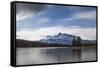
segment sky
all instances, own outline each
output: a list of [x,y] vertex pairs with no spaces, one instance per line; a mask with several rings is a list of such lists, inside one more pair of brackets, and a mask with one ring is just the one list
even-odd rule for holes
[[39,40],[43,38],[48,35],[52,35],[51,36],[56,35],[60,32],[63,33],[72,34],[70,35],[80,36],[82,39],[87,40],[96,40],[96,7],[89,7],[71,6],[65,5],[67,6],[57,5],[35,4],[21,3],[17,3],[16,6],[16,19],[17,39],[22,39],[34,41],[35,40]]

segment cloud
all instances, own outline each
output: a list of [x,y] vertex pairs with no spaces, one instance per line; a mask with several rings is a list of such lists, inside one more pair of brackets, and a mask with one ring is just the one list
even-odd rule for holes
[[28,30],[26,29],[34,29],[32,30],[37,29],[44,27],[48,27],[47,24],[48,26],[49,22],[51,22],[51,19],[44,17],[38,17],[32,18],[34,17],[30,18],[29,18],[22,21],[17,21],[19,22],[15,24],[18,24],[16,25],[17,31],[19,31],[24,29]]
[[[17,23],[19,23],[19,22],[23,24],[19,24],[21,25],[18,24],[18,27],[20,26],[21,27],[16,29],[18,29],[18,30],[22,28],[28,28],[26,27],[30,28],[34,28],[32,29],[38,28],[47,27],[60,26],[64,26],[64,27],[68,26],[66,27],[71,26],[77,26],[77,25],[81,27],[86,27],[84,28],[89,27],[95,27],[96,17],[96,12],[97,11],[93,10],[90,11],[91,8],[88,8],[89,11],[86,11],[86,7],[72,7],[72,8],[77,9],[82,9],[84,8],[84,11],[76,12],[73,11],[75,10],[71,10],[70,13],[64,14],[67,13],[65,12],[66,13],[62,13],[61,12],[61,16],[63,14],[66,16],[65,18],[56,19],[52,17],[52,18],[50,17],[55,10],[54,9],[50,9],[53,11],[50,11],[51,10],[48,9],[56,6],[52,5],[54,6],[50,5],[46,5],[46,6],[34,4],[30,4],[18,3],[17,8]],[[70,8],[71,7],[67,6],[66,11],[69,11],[69,10],[68,7]],[[48,12],[48,13],[45,13],[45,11],[46,11],[49,10]],[[59,16],[60,16],[59,14],[58,16],[54,16],[57,18]],[[64,11],[65,7],[63,10],[64,12],[65,10]],[[51,15],[48,16],[48,15],[49,14]],[[43,10],[44,8],[45,10]],[[51,12],[49,13],[49,12],[49,11]],[[69,14],[69,16],[67,15]],[[59,10],[60,12],[60,9]],[[92,24],[89,24],[90,23]]]
[[86,12],[80,12],[74,13],[70,16],[72,17],[61,19],[59,20],[62,21],[71,21],[74,20],[72,21],[77,20],[81,19],[82,21],[82,19],[85,20],[91,20],[89,21],[94,20],[96,20],[96,11],[90,11]]
[[35,15],[41,11],[47,6],[38,4],[33,4],[21,3],[17,3],[16,5],[16,9],[17,21],[22,20],[32,15]]
[[44,24],[49,22],[50,20],[51,22],[51,19],[46,17],[39,17],[32,22],[34,22],[38,24]]
[[53,27],[43,28],[35,30],[32,30],[28,31],[30,30],[24,31],[26,30],[22,31],[17,31],[17,39],[22,39],[34,41],[32,40],[38,40],[46,36],[47,35],[55,35],[60,32],[69,34],[79,36],[83,39],[94,40],[96,39],[96,28],[83,28],[75,27],[71,28],[73,27],[69,28],[66,28],[58,26],[57,27]]
[[16,20],[19,21],[24,19],[28,17],[32,17],[31,16],[36,14],[34,13],[30,13],[26,12],[29,14],[27,14],[23,11],[21,12],[18,14],[17,13],[17,17]]
[[74,17],[76,19],[83,19],[92,20],[96,20],[96,11],[90,11],[86,12],[82,12],[74,14],[73,18]]
[[68,26],[71,28],[80,28],[80,26]]

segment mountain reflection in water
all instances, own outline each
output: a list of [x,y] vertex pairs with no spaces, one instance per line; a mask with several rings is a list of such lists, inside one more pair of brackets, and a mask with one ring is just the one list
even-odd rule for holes
[[16,61],[17,65],[23,65],[36,64],[40,64],[55,63],[60,63],[69,62],[73,62],[88,61],[95,61],[96,59],[96,48],[81,48],[77,49],[64,47],[41,47],[33,48],[35,47],[31,48],[17,48],[17,54]]

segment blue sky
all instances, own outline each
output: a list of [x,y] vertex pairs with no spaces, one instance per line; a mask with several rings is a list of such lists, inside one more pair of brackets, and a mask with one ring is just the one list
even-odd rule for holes
[[[16,22],[17,26],[17,31],[18,33],[22,31],[22,32],[27,31],[25,32],[29,32],[29,31],[33,33],[33,36],[36,31],[37,31],[37,34],[35,34],[36,36],[41,29],[42,34],[37,35],[39,36],[44,34],[42,31],[44,30],[45,33],[47,32],[47,34],[44,35],[48,35],[48,33],[47,31],[53,31],[54,32],[49,35],[53,35],[59,32],[72,34],[75,35],[84,36],[80,34],[82,34],[82,30],[83,31],[84,31],[83,33],[84,35],[90,34],[89,33],[93,33],[93,36],[89,37],[87,36],[84,38],[89,39],[87,38],[92,39],[96,39],[96,8],[94,7],[88,7],[72,6],[67,6],[51,5],[42,5],[44,6],[38,5],[38,8],[36,3],[34,6],[33,4],[29,5],[25,4],[24,5],[22,3],[20,8],[17,7],[18,12],[17,13],[17,20],[16,18],[17,24]],[[67,30],[68,29],[76,31],[76,32],[73,33],[73,31],[72,32]],[[92,31],[90,32],[86,34],[85,34],[84,33],[86,33],[86,31]],[[51,30],[53,29],[51,28],[56,29],[55,31]],[[21,36],[21,32],[20,34],[17,34]],[[25,6],[29,6],[28,8]],[[47,29],[49,30],[45,31]],[[37,38],[39,38],[38,36]],[[41,8],[43,9],[40,9]],[[75,29],[77,30],[74,30]]]

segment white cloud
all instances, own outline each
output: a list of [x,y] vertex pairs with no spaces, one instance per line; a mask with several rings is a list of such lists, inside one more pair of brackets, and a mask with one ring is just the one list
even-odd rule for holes
[[[66,22],[67,23],[73,22],[74,23],[75,20],[82,20],[83,21],[83,20],[88,22],[91,23],[92,20],[96,24],[96,11],[80,12],[80,13],[75,13],[70,17],[69,18],[59,19],[58,22],[62,22],[62,23],[64,22],[65,23]],[[78,28],[82,26],[71,26],[71,27],[77,27]],[[72,25],[74,25],[73,23]],[[87,20],[88,20],[88,21]],[[90,21],[90,22],[89,21]],[[94,21],[95,21],[95,22]],[[82,22],[83,23],[83,22]]]
[[38,17],[38,18],[33,20],[33,22],[37,23],[38,24],[43,24],[51,21],[50,18],[44,17]]
[[74,14],[74,16],[73,17],[77,19],[85,19],[92,20],[96,20],[96,11],[91,11],[87,12],[82,12]]
[[17,14],[17,16],[16,20],[18,21],[25,20],[27,18],[33,18],[31,19],[33,23],[34,22],[39,24],[44,23],[48,23],[46,22],[50,21],[50,18],[44,17],[39,17],[39,14],[36,15],[35,13],[26,13],[24,14],[23,12],[19,14]]
[[73,19],[73,21],[78,19],[91,20],[96,20],[96,11],[90,11],[86,12],[74,13],[71,17],[63,19],[58,20],[61,21],[67,21],[65,22],[69,21],[72,21]]
[[80,28],[80,26],[68,26],[71,28]]
[[35,30],[27,31],[17,31],[17,39],[21,39],[30,40],[38,40],[42,38],[47,35],[55,35],[60,32],[65,33],[71,34],[74,35],[79,36],[83,39],[94,40],[96,39],[96,28],[83,28],[75,27],[71,28],[57,27],[49,27],[47,28],[43,28]]
[[20,12],[20,13],[16,15],[16,20],[18,21],[23,20],[27,18],[33,16],[31,15],[36,15],[34,13],[30,13],[26,12],[25,14],[25,11],[24,11]]

